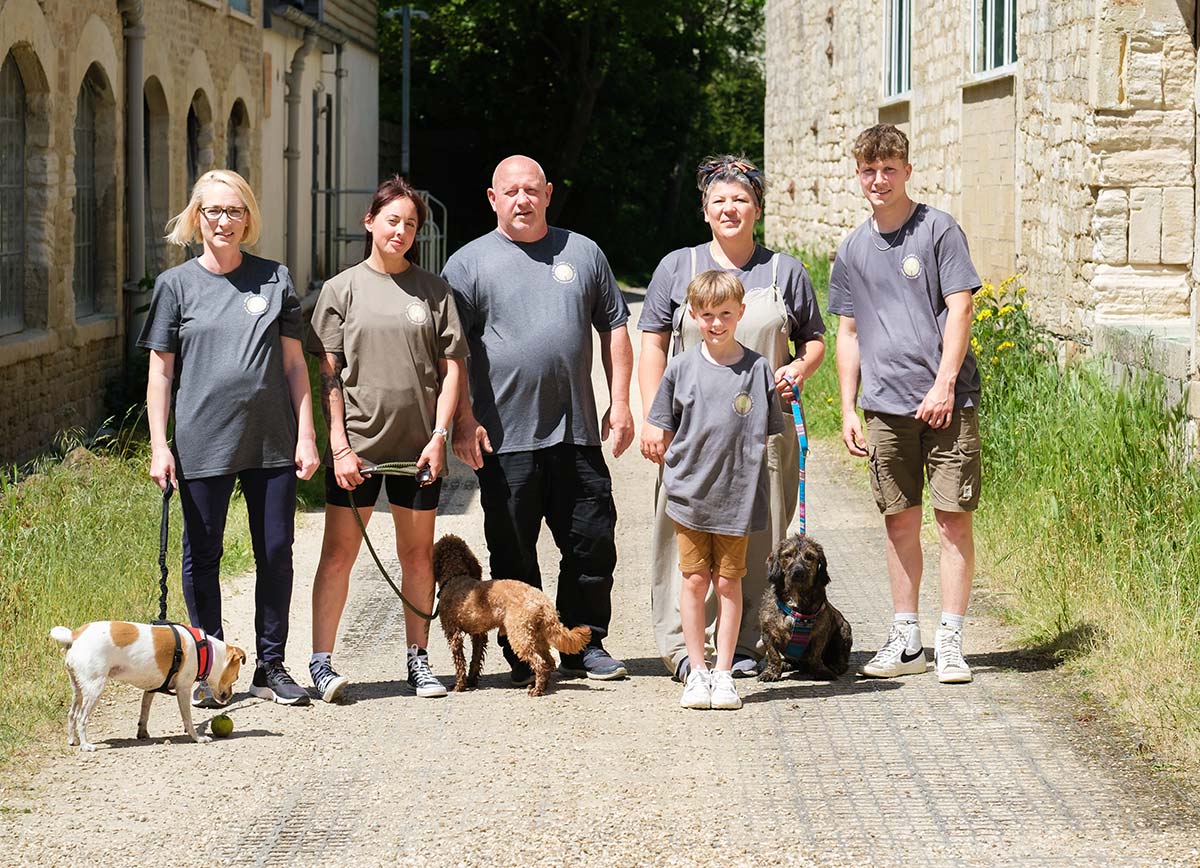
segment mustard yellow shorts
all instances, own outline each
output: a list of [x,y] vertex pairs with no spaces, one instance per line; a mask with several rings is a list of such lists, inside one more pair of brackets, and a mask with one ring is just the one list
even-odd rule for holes
[[675,522],[680,571],[688,575],[712,568],[714,574],[730,579],[742,579],[747,572],[746,559],[748,536],[729,536],[691,529]]

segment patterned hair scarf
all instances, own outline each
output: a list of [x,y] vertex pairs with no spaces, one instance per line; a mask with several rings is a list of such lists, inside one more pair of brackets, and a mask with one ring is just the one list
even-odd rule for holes
[[764,196],[763,172],[752,164],[743,160],[732,158],[725,158],[706,161],[697,167],[697,187],[702,192],[706,191],[712,182],[719,179],[731,179],[740,182],[744,179],[750,186],[756,197],[758,207],[762,207]]

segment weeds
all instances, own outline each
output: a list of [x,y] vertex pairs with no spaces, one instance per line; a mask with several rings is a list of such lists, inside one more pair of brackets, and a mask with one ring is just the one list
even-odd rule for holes
[[[0,656],[5,672],[0,681],[0,706],[6,710],[0,722],[0,766],[7,765],[15,749],[30,739],[44,737],[64,719],[71,692],[62,669],[62,650],[47,636],[51,627],[62,624],[73,628],[90,620],[123,619],[146,622],[157,618],[159,589],[158,548],[161,498],[148,476],[149,445],[126,437],[122,428],[108,435],[95,452],[70,451],[85,439],[79,431],[60,437],[59,449],[68,452],[67,459],[41,458],[17,483],[11,470],[0,475]],[[222,572],[229,576],[243,570],[253,561],[241,499],[231,507]],[[177,497],[172,502],[169,565],[169,618],[187,620],[180,589],[181,521]]]

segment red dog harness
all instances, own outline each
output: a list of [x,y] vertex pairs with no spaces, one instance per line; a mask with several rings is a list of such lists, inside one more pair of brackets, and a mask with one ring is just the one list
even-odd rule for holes
[[197,672],[195,681],[206,680],[212,669],[212,646],[203,630],[195,627],[171,623],[161,624],[157,621],[155,625],[161,625],[169,627],[174,638],[174,647],[172,663],[163,684],[155,691],[169,694],[173,693],[171,684],[178,673],[182,660],[182,646],[179,632],[176,627],[181,628],[189,633],[195,645],[197,657]]

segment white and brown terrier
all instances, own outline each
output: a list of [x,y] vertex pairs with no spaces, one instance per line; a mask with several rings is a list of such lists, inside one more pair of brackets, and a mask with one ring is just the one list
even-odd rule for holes
[[[191,695],[194,683],[199,679],[207,681],[216,700],[223,704],[229,700],[246,655],[242,649],[200,632],[198,637],[182,625],[153,625],[114,621],[98,621],[85,624],[73,631],[61,626],[54,627],[49,634],[66,650],[65,664],[74,691],[67,722],[68,745],[78,744],[84,752],[96,749],[87,739],[86,724],[109,677],[144,690],[137,732],[138,739],[149,739],[147,725],[151,704],[156,692],[164,686],[175,690],[186,734],[199,743],[211,741],[209,737],[198,735],[192,721]],[[173,680],[171,672],[178,648],[179,658]]]

